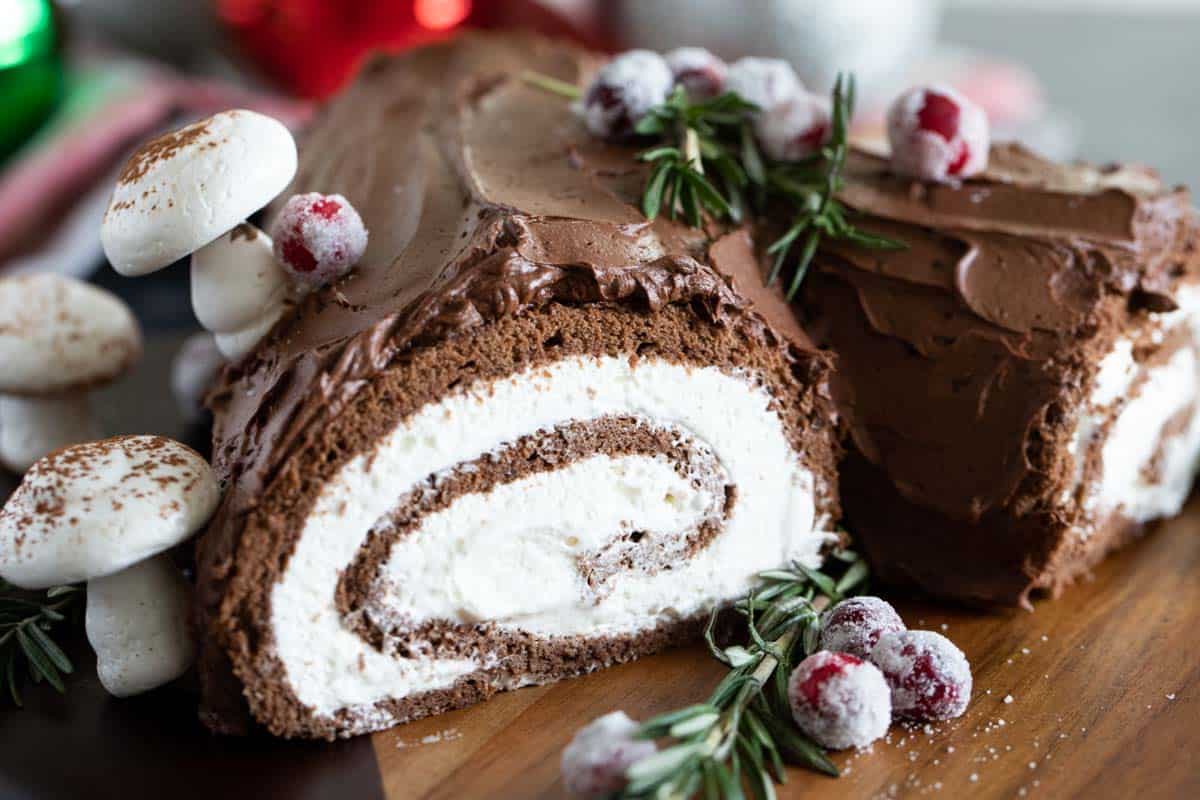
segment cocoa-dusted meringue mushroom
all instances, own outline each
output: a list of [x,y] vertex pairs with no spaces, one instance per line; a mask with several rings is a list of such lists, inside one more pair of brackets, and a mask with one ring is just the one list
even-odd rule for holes
[[57,450],[33,465],[0,513],[0,577],[21,588],[40,589],[58,584],[88,581],[87,634],[100,659],[100,678],[108,690],[119,697],[149,689],[179,677],[190,662],[192,653],[184,614],[186,587],[164,552],[191,537],[208,521],[219,501],[220,489],[212,469],[199,454],[178,442],[160,436],[121,436]]
[[137,322],[125,304],[109,292],[74,279],[54,274],[36,274],[0,279],[0,391],[0,465],[21,473],[39,458],[60,447],[100,436],[90,405],[87,390],[108,383],[128,370],[141,356],[142,340]]
[[191,263],[191,291],[193,310],[200,323],[208,330],[217,334],[228,334],[252,326],[267,315],[263,311],[282,308],[288,292],[288,284],[284,271],[276,261],[271,238],[253,225],[242,223],[195,253]]
[[97,655],[97,671],[101,683],[112,696],[125,697],[141,693],[165,684],[184,674],[194,659],[195,645],[188,631],[187,618],[191,588],[168,555],[160,555],[108,576],[88,582],[85,626],[87,637]]
[[187,423],[196,423],[204,417],[203,397],[214,383],[221,368],[227,361],[218,348],[213,334],[204,331],[195,333],[187,338],[174,357],[171,366],[170,385],[179,413]]
[[287,292],[286,276],[271,256],[271,239],[244,220],[280,195],[295,175],[297,164],[296,144],[285,125],[267,116],[246,110],[229,110],[152,140],[133,153],[120,175],[100,230],[106,256],[121,275],[138,276],[162,269],[181,257],[192,254],[192,294],[195,313],[205,327],[217,334],[229,336],[254,331],[263,336],[283,313]]

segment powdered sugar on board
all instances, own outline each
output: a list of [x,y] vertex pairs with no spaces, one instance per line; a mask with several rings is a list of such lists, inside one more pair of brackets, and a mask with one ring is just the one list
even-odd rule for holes
[[460,739],[464,736],[458,728],[448,728],[435,733],[426,735],[417,739],[407,740],[398,737],[394,747],[397,749],[405,749],[443,743]]

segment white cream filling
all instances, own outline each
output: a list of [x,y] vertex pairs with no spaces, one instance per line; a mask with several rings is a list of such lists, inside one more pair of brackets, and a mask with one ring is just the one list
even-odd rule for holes
[[[1130,339],[1119,339],[1101,364],[1093,387],[1088,410],[1081,412],[1070,447],[1076,462],[1076,487],[1082,479],[1082,464],[1095,437],[1114,410],[1118,413],[1101,448],[1101,476],[1087,490],[1082,502],[1088,521],[1077,529],[1082,536],[1090,535],[1092,525],[1115,512],[1138,523],[1178,513],[1188,496],[1200,453],[1200,414],[1194,416],[1184,430],[1162,443],[1163,427],[1174,417],[1194,405],[1200,395],[1200,363],[1195,342],[1200,341],[1200,287],[1188,286],[1177,292],[1178,310],[1157,315],[1161,325],[1159,338],[1181,325],[1191,326],[1194,344],[1179,349],[1164,363],[1151,369],[1140,387],[1134,386],[1140,372]],[[1155,457],[1161,443],[1163,447],[1155,482],[1147,481],[1144,469]],[[1065,492],[1063,502],[1071,502],[1075,491]]]
[[[678,429],[709,447],[739,493],[721,534],[686,564],[656,574],[622,573],[599,604],[585,606],[563,570],[572,537],[612,537],[614,525],[681,526],[703,500],[667,465],[651,457],[594,457],[493,490],[489,497],[464,496],[443,512],[429,515],[386,565],[392,579],[405,582],[414,620],[449,614],[464,621],[484,617],[543,633],[608,634],[643,630],[742,594],[752,583],[754,574],[794,558],[815,566],[826,535],[815,531],[813,475],[799,463],[765,389],[750,374],[730,375],[715,367],[688,367],[648,358],[578,357],[531,369],[489,385],[478,385],[420,409],[381,441],[374,452],[354,458],[322,489],[271,599],[277,653],[299,700],[323,717],[348,706],[364,713],[364,724],[375,727],[389,723],[367,709],[377,700],[450,686],[456,678],[488,665],[474,658],[393,658],[375,651],[344,626],[333,601],[339,574],[356,557],[368,531],[419,481],[496,450],[522,436],[567,423],[610,415],[632,415]],[[421,568],[407,559],[424,559]]]

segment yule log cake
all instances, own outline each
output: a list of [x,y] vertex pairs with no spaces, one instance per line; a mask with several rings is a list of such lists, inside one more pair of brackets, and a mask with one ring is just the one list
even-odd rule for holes
[[299,172],[289,192],[338,192],[353,202],[370,232],[368,250],[350,277],[306,296],[255,349],[228,369],[210,399],[215,415],[214,463],[228,490],[213,522],[198,544],[198,596],[204,719],[216,731],[242,731],[251,719],[282,736],[331,737],[366,732],[480,700],[499,690],[556,680],[650,652],[694,634],[707,609],[745,594],[757,572],[793,560],[815,564],[837,510],[834,429],[825,401],[828,359],[807,345],[784,301],[764,290],[747,233],[711,234],[662,219],[649,223],[637,206],[646,172],[631,147],[611,147],[588,135],[568,103],[520,81],[526,68],[579,85],[595,64],[573,49],[530,38],[469,38],[369,64],[358,82],[329,106],[301,144]]
[[1022,603],[1033,589],[1059,590],[1153,520],[1177,514],[1190,489],[1200,445],[1200,359],[1200,264],[1196,252],[1196,224],[1187,191],[1167,188],[1147,169],[1053,165],[1016,146],[997,146],[985,173],[957,184],[923,183],[895,176],[886,161],[863,157],[852,160],[843,202],[867,217],[861,227],[901,239],[908,248],[894,251],[824,247],[802,296],[809,332],[838,357],[834,394],[851,442],[840,474],[847,522],[877,575],[891,582],[915,583],[936,593],[990,603]]

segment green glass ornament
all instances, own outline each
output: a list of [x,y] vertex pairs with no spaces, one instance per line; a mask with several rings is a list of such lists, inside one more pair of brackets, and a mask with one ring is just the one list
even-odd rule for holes
[[49,0],[0,0],[0,165],[34,134],[55,108],[63,93],[63,71],[53,10]]

